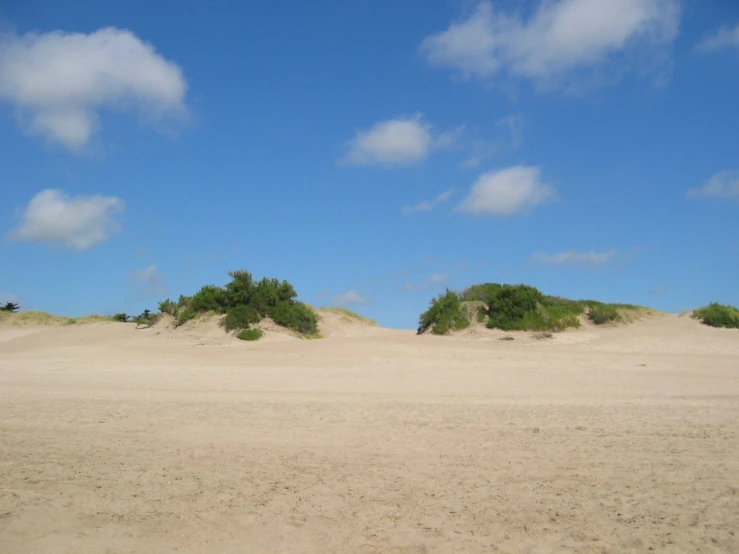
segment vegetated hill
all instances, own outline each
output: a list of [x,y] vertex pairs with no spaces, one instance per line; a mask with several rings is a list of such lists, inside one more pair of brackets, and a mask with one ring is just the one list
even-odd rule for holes
[[712,327],[739,328],[739,310],[734,306],[721,304],[713,302],[707,306],[694,310],[691,317],[699,320],[703,323]]
[[22,311],[16,312],[4,311],[0,311],[0,324],[13,327],[49,326],[70,325],[76,325],[116,321],[113,316],[106,316],[93,314],[80,317],[70,317],[53,315],[49,313],[41,311]]
[[278,325],[291,330],[303,337],[312,338],[318,336],[318,314],[309,306],[296,300],[297,293],[291,284],[286,281],[264,278],[256,283],[251,274],[245,271],[233,271],[228,274],[232,279],[223,287],[208,284],[191,296],[180,296],[177,302],[168,299],[159,303],[160,312],[172,315],[175,319],[175,325],[180,326],[202,314],[224,315],[223,325],[227,331],[235,331],[238,338],[246,340],[258,340],[264,334],[257,324],[267,317]]
[[487,328],[509,331],[540,331],[559,332],[569,328],[580,328],[582,316],[597,325],[632,321],[641,315],[654,313],[647,308],[626,304],[611,304],[588,300],[573,300],[545,295],[534,287],[521,284],[515,285],[491,283],[486,283],[473,286],[460,293],[449,290],[431,300],[428,310],[419,316],[418,335],[428,331],[441,335],[467,328],[474,321],[485,324]]

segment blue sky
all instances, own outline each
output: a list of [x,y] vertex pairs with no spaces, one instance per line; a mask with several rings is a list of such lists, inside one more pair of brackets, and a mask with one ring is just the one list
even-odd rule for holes
[[285,1],[58,2],[28,0],[6,3],[0,15],[0,146],[4,155],[0,207],[0,300],[17,300],[23,308],[73,315],[154,310],[159,299],[193,293],[204,284],[224,284],[232,268],[291,281],[304,301],[316,305],[345,305],[392,327],[412,328],[434,294],[480,282],[530,283],[551,294],[644,304],[674,313],[716,300],[739,305],[739,3],[722,0],[516,0],[481,2],[461,0]]

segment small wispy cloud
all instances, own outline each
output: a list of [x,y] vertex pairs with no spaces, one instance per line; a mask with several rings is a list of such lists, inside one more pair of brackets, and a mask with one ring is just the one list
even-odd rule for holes
[[14,241],[37,242],[47,244],[59,244],[75,251],[84,251],[106,242],[111,235],[121,229],[117,217],[123,213],[125,206],[124,201],[117,197],[97,195],[88,196],[82,195],[72,197],[57,189],[46,189],[34,196],[21,214],[18,226],[6,235],[6,239]]
[[733,27],[725,26],[718,29],[703,39],[696,47],[699,51],[709,52],[726,49],[735,48],[739,49],[739,23]]
[[685,193],[688,198],[705,197],[711,197],[732,198],[739,197],[739,171],[731,170],[727,170],[717,173],[700,186],[689,190]]
[[651,289],[649,292],[652,295],[659,295],[667,293],[670,289],[670,286],[667,284],[661,284]]
[[515,166],[482,174],[472,186],[468,196],[456,207],[457,211],[483,216],[509,216],[530,211],[534,207],[554,201],[558,196],[553,186],[542,181],[540,175],[540,169],[535,167]]
[[402,214],[409,215],[414,213],[431,211],[440,205],[447,202],[453,193],[453,188],[443,192],[431,200],[427,200],[411,206],[406,206],[402,208]]
[[148,266],[135,270],[129,277],[135,289],[133,300],[138,301],[142,300],[148,297],[165,295],[168,291],[166,280],[166,276],[160,272],[155,263]]
[[353,305],[363,305],[369,303],[369,299],[356,290],[351,289],[334,296],[333,299],[333,305],[340,307],[345,307]]
[[429,275],[425,280],[418,283],[412,283],[408,282],[404,283],[403,288],[404,290],[409,291],[426,290],[440,287],[446,284],[450,275],[447,273],[437,273]]
[[340,161],[352,165],[377,165],[386,167],[417,164],[425,161],[433,150],[452,149],[457,143],[464,130],[464,126],[442,133],[436,133],[432,125],[425,120],[422,114],[418,113],[410,117],[404,116],[379,122],[368,129],[359,131],[347,145],[347,152]]
[[496,124],[496,131],[497,137],[491,140],[481,140],[479,139],[467,141],[466,148],[468,153],[466,158],[459,166],[463,168],[473,168],[479,166],[484,160],[498,155],[504,152],[514,150],[520,147],[523,142],[523,133],[524,119],[522,115],[518,114],[511,114],[498,120]]
[[566,266],[587,269],[599,269],[607,265],[612,262],[617,254],[617,250],[613,250],[602,252],[597,252],[592,250],[583,252],[575,250],[570,250],[565,252],[549,254],[539,252],[535,252],[529,259],[529,263],[536,265],[565,267]]

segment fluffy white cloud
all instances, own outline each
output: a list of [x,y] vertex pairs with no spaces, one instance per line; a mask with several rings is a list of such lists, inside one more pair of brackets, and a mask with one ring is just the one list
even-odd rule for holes
[[97,195],[71,197],[57,189],[47,189],[38,193],[29,203],[21,215],[19,225],[6,236],[11,240],[20,241],[33,241],[52,244],[58,243],[76,251],[83,251],[105,242],[113,232],[117,231],[120,226],[116,217],[124,212],[125,204],[120,198]]
[[739,24],[738,24],[732,28],[725,26],[719,29],[714,33],[706,38],[698,44],[697,49],[704,51],[712,51],[730,48],[739,48]]
[[728,198],[735,197],[739,197],[739,171],[726,170],[718,173],[713,176],[701,186],[687,191],[686,197],[723,197]]
[[553,201],[558,197],[554,187],[540,180],[540,171],[537,167],[514,166],[501,170],[488,172],[481,175],[473,185],[468,196],[457,206],[457,210],[477,215],[508,216],[529,211],[533,207]]
[[406,206],[402,208],[402,212],[405,216],[413,213],[430,211],[434,209],[439,205],[447,202],[453,193],[453,188],[438,195],[432,200],[423,201],[412,206]]
[[463,130],[463,126],[448,132],[434,136],[432,126],[424,120],[421,114],[417,114],[411,117],[401,117],[384,121],[377,123],[367,130],[357,132],[356,136],[348,143],[348,151],[342,160],[346,163],[357,165],[380,165],[384,166],[416,164],[425,160],[433,149],[449,149],[456,145]]
[[39,134],[72,149],[78,149],[86,145],[98,126],[97,112],[103,107],[138,111],[151,121],[159,121],[166,115],[182,115],[185,111],[184,99],[187,85],[179,66],[158,54],[152,46],[142,41],[129,31],[112,28],[103,28],[90,34],[55,32],[0,36],[0,97],[18,108],[29,132]]
[[677,36],[680,16],[680,0],[547,0],[541,2],[527,20],[518,15],[496,12],[489,1],[480,2],[467,19],[453,23],[444,31],[427,37],[420,47],[430,64],[459,70],[465,77],[487,79],[503,71],[515,76],[530,78],[542,85],[551,85],[577,70],[590,69],[630,53],[643,57],[650,51],[657,54]]
[[616,250],[604,252],[597,252],[593,251],[581,252],[574,250],[552,254],[546,254],[537,252],[532,255],[530,259],[530,263],[538,265],[561,266],[571,266],[592,269],[602,268],[613,260],[617,253]]
[[341,307],[351,306],[349,305],[367,304],[370,300],[355,290],[352,289],[336,295],[333,297],[333,301],[334,305]]

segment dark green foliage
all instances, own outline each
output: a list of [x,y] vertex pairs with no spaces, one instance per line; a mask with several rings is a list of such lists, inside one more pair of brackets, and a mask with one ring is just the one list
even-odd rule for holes
[[247,305],[238,305],[229,309],[226,314],[224,325],[227,331],[238,329],[245,329],[254,323],[258,323],[262,318],[260,314],[253,306]]
[[190,298],[189,304],[189,308],[199,313],[205,313],[210,312],[221,313],[229,307],[229,298],[227,292],[222,288],[212,285],[205,285],[197,293]]
[[305,335],[312,335],[318,333],[318,318],[315,312],[308,306],[300,302],[290,301],[282,301],[267,310],[269,317],[276,323]]
[[134,319],[137,325],[145,325],[150,326],[157,321],[157,315],[152,313],[147,309]]
[[0,308],[0,311],[13,312],[15,312],[19,310],[19,305],[15,303],[11,302],[8,302]]
[[260,339],[263,335],[262,329],[257,328],[244,328],[236,334],[236,337],[242,340],[251,341],[255,341]]
[[164,314],[168,314],[173,316],[177,316],[177,311],[178,305],[173,301],[169,299],[165,299],[167,300],[160,301],[158,305],[159,312]]
[[597,302],[589,302],[588,304],[589,308],[588,317],[592,323],[599,325],[620,320],[620,314],[618,309],[615,305],[605,304]]
[[736,307],[729,305],[724,305],[714,302],[706,306],[698,309],[694,311],[692,317],[701,320],[701,322],[712,327],[739,328],[739,311]]
[[486,301],[491,296],[496,294],[504,285],[493,283],[485,283],[483,284],[473,285],[467,289],[462,293],[461,298],[464,301]]
[[418,335],[430,329],[433,334],[442,335],[454,330],[460,330],[469,326],[470,322],[467,314],[467,310],[463,307],[460,296],[456,293],[447,289],[445,293],[439,295],[432,300],[427,311],[422,314],[419,319]]
[[285,281],[265,278],[256,283],[251,274],[245,271],[233,271],[228,273],[232,280],[223,287],[211,285],[203,286],[193,297],[181,296],[176,305],[168,300],[160,302],[160,311],[174,315],[178,326],[203,313],[225,314],[224,325],[227,330],[249,329],[250,325],[257,323],[264,317],[269,316],[278,324],[305,335],[316,335],[318,331],[318,317],[309,306],[296,301],[297,293],[291,284]]
[[123,313],[117,313],[111,317],[113,320],[119,322],[127,322],[128,318],[127,314]]
[[476,315],[478,323],[485,323],[488,328],[496,328],[508,331],[560,332],[572,327],[576,328],[580,326],[581,317],[587,312],[591,321],[596,324],[618,321],[628,321],[623,314],[628,312],[637,313],[641,307],[624,304],[608,304],[592,301],[575,301],[564,298],[544,295],[536,288],[526,285],[514,285],[490,283],[471,286],[460,295],[448,292],[433,300],[429,309],[420,317],[419,334],[434,326],[431,331],[443,334],[454,329],[449,314],[459,313]]
[[487,296],[482,300],[486,303],[487,327],[505,330],[524,330],[532,323],[527,323],[527,320],[537,320],[544,319],[537,309],[544,298],[543,294],[536,288],[525,285],[504,285],[497,287],[490,287]]
[[178,314],[176,318],[175,326],[178,327],[184,324],[188,321],[197,317],[198,313],[194,310],[190,308],[186,308],[177,312]]

